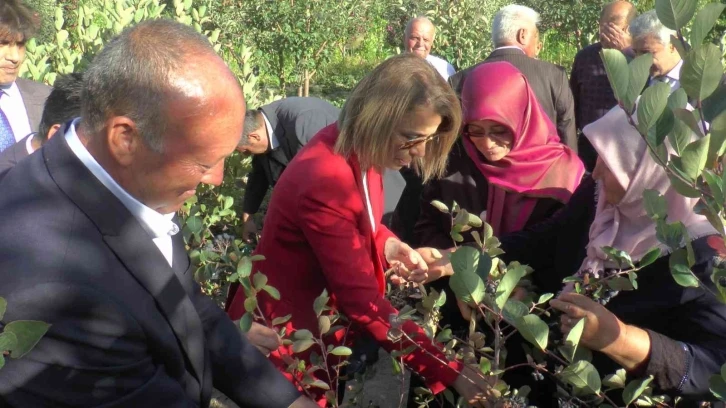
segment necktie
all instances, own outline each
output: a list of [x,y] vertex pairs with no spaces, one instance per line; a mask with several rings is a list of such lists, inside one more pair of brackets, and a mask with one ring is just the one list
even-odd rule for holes
[[[0,108],[0,152],[1,152],[11,146],[15,143],[15,139],[14,134],[9,121],[7,117],[4,112]],[[4,94],[0,91],[0,98],[2,98]]]

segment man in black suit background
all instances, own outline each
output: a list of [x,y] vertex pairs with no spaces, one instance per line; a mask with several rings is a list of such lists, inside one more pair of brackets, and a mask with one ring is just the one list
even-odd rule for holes
[[498,11],[493,18],[492,27],[492,38],[495,49],[485,60],[450,77],[449,82],[459,96],[466,77],[478,64],[499,61],[505,61],[511,63],[524,74],[542,107],[555,126],[562,142],[577,152],[577,143],[573,97],[564,68],[536,58],[541,46],[537,25],[540,18],[538,13],[530,8],[519,5],[509,5]]
[[21,66],[25,58],[25,42],[32,38],[38,26],[38,22],[29,8],[16,0],[3,0],[0,5],[0,152],[8,148],[37,130],[43,110],[43,104],[49,93],[51,88],[43,84],[28,80],[17,78]]
[[0,407],[208,407],[213,385],[242,407],[317,407],[312,401],[303,397],[243,335],[214,302],[205,296],[192,278],[193,273],[174,214],[202,182],[216,185],[222,182],[224,159],[236,149],[243,126],[244,99],[238,81],[206,39],[192,28],[169,20],[152,20],[135,25],[105,45],[84,74],[81,117],[68,124],[39,151],[20,161],[0,182],[0,295],[10,302],[3,321],[40,320],[51,324],[50,329],[31,352],[19,360],[9,359],[0,372]]
[[74,73],[67,75],[61,76],[55,81],[54,86],[46,101],[38,131],[28,136],[0,153],[0,179],[22,159],[37,150],[58,131],[64,123],[80,116],[81,106],[82,74],[78,73]]
[[[257,213],[269,188],[274,186],[282,173],[298,151],[313,138],[319,130],[337,121],[340,110],[328,102],[315,97],[289,97],[271,103],[256,110],[248,110],[245,115],[245,127],[237,150],[244,154],[253,154],[252,169],[249,175],[243,203],[243,220],[244,224],[243,235],[246,238],[258,232],[258,228],[252,216]],[[386,171],[384,175],[385,205],[384,220],[389,219],[398,202],[406,182],[398,172]]]

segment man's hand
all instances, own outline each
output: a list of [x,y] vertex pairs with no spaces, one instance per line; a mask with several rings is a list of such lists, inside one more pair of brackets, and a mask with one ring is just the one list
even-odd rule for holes
[[396,283],[401,283],[401,279],[406,280],[425,281],[427,276],[428,266],[422,257],[420,253],[414,250],[408,245],[396,238],[391,237],[386,241],[384,249],[384,255],[386,260],[393,269],[399,279],[391,279]]
[[550,306],[564,313],[560,319],[560,327],[563,333],[567,334],[580,319],[585,318],[585,326],[580,341],[583,346],[595,351],[602,351],[609,346],[614,345],[626,332],[625,325],[611,312],[603,306],[587,297],[576,293],[565,293],[558,298],[550,301]]
[[[424,280],[418,283],[429,283],[445,276],[451,276],[454,272],[449,259],[450,254],[455,251],[455,248],[444,250],[440,250],[433,248],[425,247],[416,249],[428,266],[428,270]],[[411,280],[423,278],[421,276],[415,276]]]
[[604,48],[610,48],[622,51],[628,49],[631,45],[632,39],[627,29],[621,29],[617,24],[609,23],[601,27],[600,38]]
[[480,372],[469,367],[465,367],[452,385],[453,388],[473,407],[482,407],[489,408],[494,406],[493,396],[490,381],[495,381],[494,378],[486,377]]
[[282,344],[282,340],[278,335],[276,331],[263,325],[253,322],[250,329],[246,334],[246,335],[249,340],[260,352],[266,356],[269,356],[271,352],[277,350]]
[[259,232],[253,217],[249,214],[243,212],[243,226],[242,237],[246,242],[250,242],[256,237]]

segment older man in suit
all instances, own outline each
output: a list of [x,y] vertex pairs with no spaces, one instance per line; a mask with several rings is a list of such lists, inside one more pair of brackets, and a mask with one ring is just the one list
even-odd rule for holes
[[200,183],[221,184],[224,160],[236,148],[243,125],[244,98],[237,80],[205,38],[190,27],[168,20],[152,20],[123,31],[96,56],[84,77],[81,118],[72,121],[35,154],[19,162],[0,182],[0,214],[11,215],[0,218],[0,295],[10,302],[3,321],[42,320],[52,326],[31,352],[19,360],[8,359],[0,374],[0,406],[23,407],[208,407],[213,385],[242,407],[316,407],[274,368],[192,279],[193,272],[174,214]]
[[44,102],[50,91],[50,87],[36,82],[17,78],[22,63],[25,57],[25,44],[33,35],[37,27],[37,22],[29,8],[16,0],[4,0],[0,5],[0,151],[4,150],[38,130]]
[[[299,150],[312,139],[319,130],[337,121],[340,110],[328,102],[315,97],[291,97],[279,100],[255,110],[247,110],[244,131],[237,150],[244,154],[253,154],[252,169],[249,175],[243,203],[243,217],[244,227],[243,236],[247,238],[259,231],[252,215],[257,213],[269,188],[274,186],[284,170]],[[386,191],[384,217],[390,217],[396,207],[406,182],[398,172],[388,170],[383,178]]]
[[497,12],[492,22],[492,38],[495,49],[485,60],[450,77],[449,81],[459,96],[466,77],[478,64],[499,61],[509,62],[522,72],[528,81],[544,111],[556,126],[561,141],[577,152],[577,145],[573,96],[569,86],[568,79],[564,68],[536,58],[541,46],[537,25],[540,18],[538,13],[530,8],[519,5],[508,5]]

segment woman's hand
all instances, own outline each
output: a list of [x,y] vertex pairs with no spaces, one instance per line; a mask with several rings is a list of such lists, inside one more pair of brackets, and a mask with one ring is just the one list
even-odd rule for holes
[[416,282],[421,282],[426,280],[428,271],[428,266],[419,252],[415,251],[408,245],[396,238],[391,237],[386,241],[384,249],[384,255],[391,268],[393,268],[398,277],[398,282],[394,279],[394,283],[401,283],[400,279],[409,280]]
[[449,276],[453,274],[453,269],[449,257],[450,254],[456,250],[454,248],[443,250],[427,247],[416,249],[428,266],[428,270],[423,281],[421,276],[413,276],[410,280],[420,283],[429,283],[445,276]]
[[260,324],[253,322],[249,331],[245,334],[248,339],[260,352],[266,356],[269,356],[271,352],[276,350],[283,344],[281,339],[275,330]]
[[482,407],[489,408],[494,406],[492,399],[492,387],[490,382],[496,382],[495,377],[485,377],[479,371],[466,366],[451,386],[473,407]]
[[610,311],[598,303],[582,295],[570,293],[560,295],[557,299],[550,300],[550,305],[555,309],[562,311],[560,326],[563,333],[568,333],[581,317],[585,319],[585,326],[579,343],[592,350],[603,352],[628,371],[634,370],[646,362],[650,354],[650,336],[646,331],[634,326],[624,324]]
[[566,293],[549,302],[552,307],[563,312],[560,321],[560,326],[563,333],[567,334],[581,318],[585,318],[585,326],[579,343],[592,350],[601,351],[610,346],[615,346],[619,339],[626,334],[626,326],[615,315],[603,306],[588,297],[574,293]]

